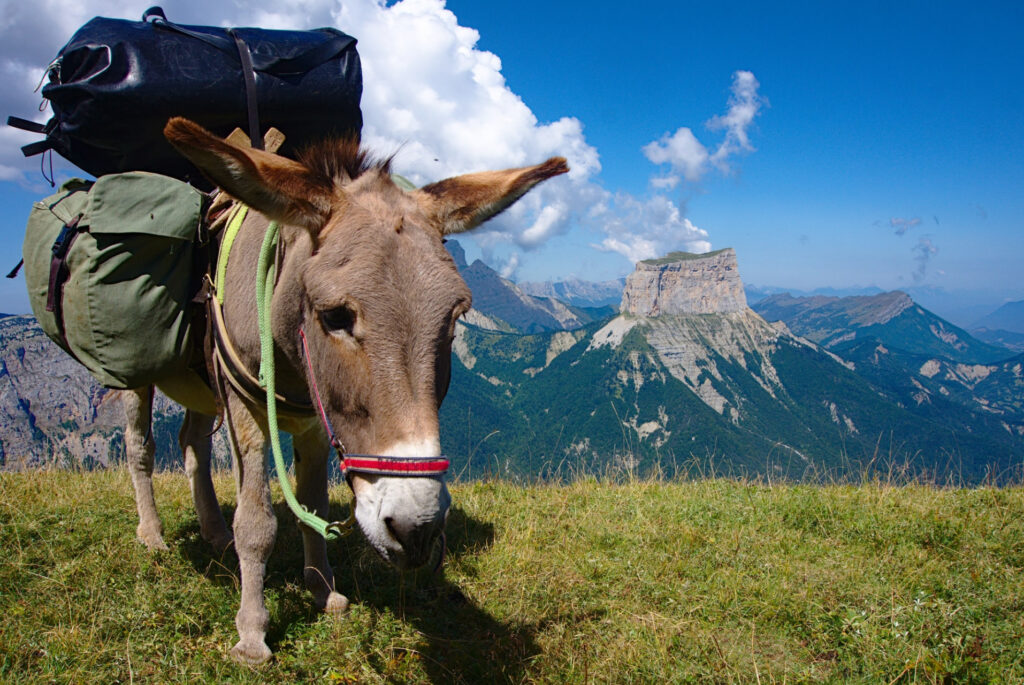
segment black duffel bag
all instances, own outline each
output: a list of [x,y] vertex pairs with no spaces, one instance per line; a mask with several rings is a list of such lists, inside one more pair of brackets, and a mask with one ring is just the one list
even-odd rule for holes
[[46,139],[23,147],[26,156],[52,149],[83,170],[96,176],[127,171],[150,171],[205,185],[201,174],[166,142],[161,132],[170,116],[184,116],[223,136],[241,126],[257,144],[263,137],[252,133],[276,126],[286,137],[281,153],[286,155],[309,142],[332,136],[358,135],[361,128],[361,68],[354,38],[332,28],[301,31],[183,26],[169,23],[159,7],[148,9],[141,22],[96,17],[80,28],[62,49],[49,69],[49,81],[41,93],[51,104],[54,115],[45,126],[12,117],[8,124],[46,134]]

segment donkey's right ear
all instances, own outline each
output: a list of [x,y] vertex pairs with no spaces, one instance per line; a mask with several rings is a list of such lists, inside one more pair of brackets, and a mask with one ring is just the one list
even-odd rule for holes
[[332,192],[331,186],[316,177],[302,164],[269,152],[239,147],[220,138],[188,119],[175,116],[165,125],[164,134],[168,141],[202,171],[205,176],[223,191],[259,211],[272,220],[288,225],[300,226],[314,232],[322,227],[330,213]]

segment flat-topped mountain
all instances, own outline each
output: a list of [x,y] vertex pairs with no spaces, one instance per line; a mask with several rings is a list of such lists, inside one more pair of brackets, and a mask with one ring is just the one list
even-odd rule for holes
[[624,313],[648,317],[694,314],[719,314],[746,311],[747,304],[743,286],[739,274],[735,251],[731,247],[704,254],[674,252],[662,258],[638,262],[635,271],[627,277],[620,309]]

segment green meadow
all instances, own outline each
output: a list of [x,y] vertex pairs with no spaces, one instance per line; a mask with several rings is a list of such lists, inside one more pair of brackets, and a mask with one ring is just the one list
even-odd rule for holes
[[[155,486],[170,552],[150,553],[134,540],[135,509],[127,473],[122,469],[89,472],[49,470],[0,474],[0,681],[7,683],[195,683],[199,682],[442,683],[788,683],[853,682],[876,683],[1020,682],[1024,677],[1024,490],[1017,488],[962,489],[866,482],[856,485],[782,485],[731,479],[607,482],[585,477],[566,484],[521,484],[493,481],[454,484],[444,570],[401,574],[381,563],[356,533],[329,549],[339,589],[353,601],[347,616],[337,621],[315,613],[302,584],[301,540],[284,505],[278,506],[279,533],[266,578],[273,660],[260,668],[239,667],[229,659],[238,599],[237,560],[231,550],[220,557],[200,539],[184,475],[159,473]],[[226,472],[215,479],[227,514],[233,514],[233,480]],[[331,492],[337,518],[348,513],[349,491],[340,485]]]

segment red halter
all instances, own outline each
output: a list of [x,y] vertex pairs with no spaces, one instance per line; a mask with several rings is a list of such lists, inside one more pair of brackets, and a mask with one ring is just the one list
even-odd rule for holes
[[323,405],[314,374],[306,337],[300,327],[299,334],[302,351],[306,361],[309,377],[309,383],[320,418],[332,445],[338,453],[341,471],[348,481],[349,473],[360,473],[408,477],[420,477],[443,476],[449,469],[450,461],[443,456],[431,457],[406,457],[352,454],[347,454],[342,442],[337,436],[330,424]]

